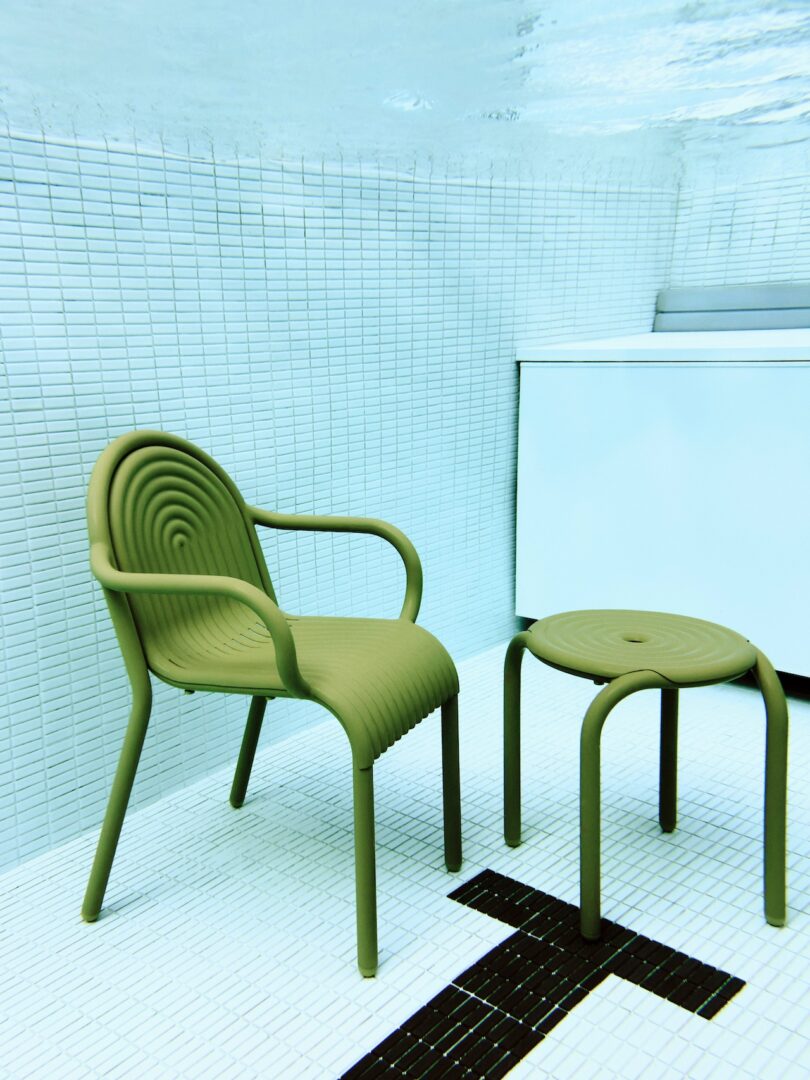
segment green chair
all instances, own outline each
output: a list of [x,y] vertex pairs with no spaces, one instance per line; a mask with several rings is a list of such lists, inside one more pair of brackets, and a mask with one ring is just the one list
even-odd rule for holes
[[[98,918],[152,708],[150,674],[183,691],[211,691],[249,695],[251,702],[230,797],[233,808],[243,804],[267,701],[278,696],[316,701],[335,714],[350,740],[353,765],[358,966],[365,977],[375,975],[378,960],[372,763],[389,747],[437,707],[441,707],[445,863],[452,872],[461,866],[461,840],[456,667],[440,642],[415,624],[421,598],[422,575],[419,557],[409,540],[393,526],[374,519],[279,514],[247,506],[232,480],[215,461],[191,443],[161,431],[136,431],[117,438],[101,455],[92,474],[87,499],[92,571],[103,587],[132,688],[131,714],[83,905],[82,918],[91,922]],[[402,557],[406,573],[405,599],[398,619],[294,617],[279,609],[256,532],[256,525],[278,529],[366,533],[388,540]]]
[[787,703],[779,680],[768,659],[742,636],[717,624],[679,615],[629,610],[570,611],[544,618],[513,638],[507,650],[504,672],[504,829],[506,843],[515,847],[521,839],[520,778],[520,671],[524,650],[551,667],[605,685],[587,709],[581,731],[580,756],[580,856],[581,932],[586,939],[597,940],[600,934],[600,736],[608,714],[619,701],[638,690],[660,688],[661,694],[659,822],[663,831],[672,832],[676,826],[678,691],[683,688],[728,682],[752,672],[764,698],[767,721],[765,780],[764,879],[765,916],[769,924],[782,927],[786,921],[786,803],[788,724]]

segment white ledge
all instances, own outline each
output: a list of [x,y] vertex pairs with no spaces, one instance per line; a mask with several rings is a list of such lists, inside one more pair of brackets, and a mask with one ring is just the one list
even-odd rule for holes
[[653,332],[597,340],[569,342],[518,349],[517,358],[519,363],[548,362],[682,362],[691,363],[768,362],[789,361],[810,362],[810,329],[777,329],[779,330]]

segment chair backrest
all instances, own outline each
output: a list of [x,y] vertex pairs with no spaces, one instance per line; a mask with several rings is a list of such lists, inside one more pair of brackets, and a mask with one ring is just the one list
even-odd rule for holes
[[[262,589],[276,600],[255,530],[238,489],[224,470],[198,447],[166,432],[143,430],[123,435],[110,444],[95,464],[88,492],[88,523],[91,542],[104,541],[117,568],[128,572],[217,575],[240,578]],[[247,608],[227,598],[167,595],[126,594],[126,605],[146,658],[156,661],[181,644],[177,636],[204,633],[206,625],[220,629],[244,624]],[[110,608],[121,640],[122,608]]]
[[718,330],[740,330],[805,328],[810,327],[810,285],[803,283],[768,283],[756,285],[667,288],[659,291],[653,328],[655,332]]

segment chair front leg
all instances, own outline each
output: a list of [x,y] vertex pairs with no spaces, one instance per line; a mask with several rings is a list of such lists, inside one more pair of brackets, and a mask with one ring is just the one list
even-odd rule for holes
[[143,677],[133,684],[133,704],[96,851],[81,911],[82,917],[86,922],[93,922],[97,919],[101,908],[145,737],[151,712],[152,694],[148,675],[144,672]]
[[371,977],[376,974],[378,962],[376,895],[376,873],[373,774],[373,767],[362,769],[353,764],[354,821],[357,940],[358,967],[363,976]]
[[239,808],[243,805],[259,739],[264,715],[268,698],[255,696],[252,698],[231,790],[229,801],[233,808]]
[[444,840],[445,863],[448,870],[454,872],[460,869],[462,861],[462,848],[460,792],[458,725],[458,696],[455,695],[442,704],[441,710]]
[[757,659],[753,671],[765,702],[767,727],[766,740],[764,845],[764,901],[766,921],[773,926],[785,926],[787,919],[786,884],[786,835],[788,728],[788,711],[784,692],[778,677],[769,660],[757,649]]

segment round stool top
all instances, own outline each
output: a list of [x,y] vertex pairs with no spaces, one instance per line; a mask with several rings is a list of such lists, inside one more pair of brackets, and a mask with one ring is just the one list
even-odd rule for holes
[[756,650],[743,636],[718,624],[685,616],[656,612],[610,609],[563,612],[540,620],[529,627],[530,642],[528,646],[534,655],[552,665],[575,674],[609,680],[632,671],[652,670],[671,682],[686,685],[697,685],[725,681],[743,674],[755,665]]

